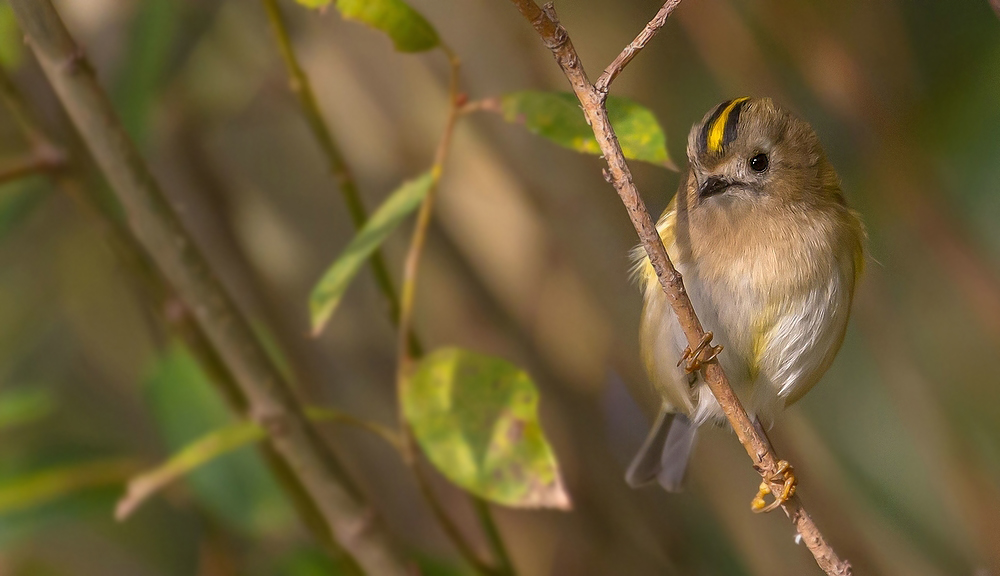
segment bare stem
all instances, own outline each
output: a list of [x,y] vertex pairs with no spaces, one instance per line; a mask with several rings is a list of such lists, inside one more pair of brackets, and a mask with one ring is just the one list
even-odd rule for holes
[[598,79],[594,86],[600,93],[607,93],[611,84],[620,73],[657,33],[664,25],[668,17],[679,4],[681,0],[667,0],[654,17],[631,43],[626,46]]
[[64,162],[61,156],[56,157],[46,154],[36,152],[28,154],[15,160],[0,166],[0,185],[10,182],[18,180],[27,176],[42,173],[62,167]]
[[[671,263],[655,226],[636,187],[607,114],[605,106],[606,93],[590,83],[568,34],[560,23],[551,2],[541,8],[532,0],[510,0],[530,23],[551,51],[579,100],[608,165],[604,175],[617,191],[629,215],[674,312],[677,316],[691,349],[695,349],[705,333],[685,290],[682,278]],[[780,493],[780,483],[774,482],[778,459],[766,440],[754,426],[731,387],[721,365],[714,359],[704,363],[704,377],[757,470],[767,482],[773,483],[772,491]],[[839,558],[805,510],[797,496],[793,496],[782,507],[820,567],[830,575],[851,575],[850,563]],[[601,84],[606,88],[621,69],[662,25],[678,2],[672,1],[665,4],[632,45],[621,54],[602,76],[608,79]]]
[[503,575],[511,575],[516,573],[499,530],[494,521],[492,515],[489,502],[479,498],[474,498],[474,505],[476,514],[479,519],[481,524],[486,528],[487,539],[490,543],[491,547],[497,556],[497,573]]
[[117,118],[109,100],[97,82],[91,66],[66,29],[49,0],[11,0],[11,6],[47,78],[123,206],[134,235],[192,313],[247,400],[250,416],[268,431],[271,445],[299,480],[323,516],[335,538],[366,572],[376,574],[405,575],[409,569],[340,465],[303,414],[302,408],[290,387],[253,334],[252,330],[186,231]]
[[[269,23],[276,38],[279,50],[288,72],[290,89],[297,97],[301,110],[309,128],[324,154],[330,171],[337,183],[355,229],[359,229],[366,223],[368,216],[353,175],[323,116],[308,76],[302,68],[294,51],[288,30],[277,0],[263,0]],[[399,301],[384,259],[379,249],[369,258],[378,287],[385,295],[391,321],[398,326],[399,318]],[[414,338],[411,342],[415,354],[419,354],[419,345]]]

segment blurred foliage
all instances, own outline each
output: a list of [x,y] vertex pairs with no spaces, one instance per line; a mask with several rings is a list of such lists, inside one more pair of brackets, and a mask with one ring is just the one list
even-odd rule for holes
[[[663,30],[613,85],[612,119],[630,156],[658,165],[683,157],[684,133],[717,102],[742,95],[771,95],[813,123],[871,235],[871,260],[843,350],[822,383],[775,425],[771,438],[800,474],[800,492],[824,532],[861,574],[1000,575],[1000,226],[1000,24],[986,1],[952,2],[761,0],[684,1]],[[368,207],[384,205],[402,181],[426,168],[440,134],[446,102],[446,60],[438,50],[408,57],[392,51],[425,52],[445,42],[462,59],[462,89],[471,101],[501,101],[505,119],[487,114],[463,116],[445,169],[417,297],[416,328],[427,345],[454,343],[490,354],[492,368],[516,380],[504,357],[530,375],[546,437],[533,448],[557,456],[573,512],[498,511],[499,525],[520,574],[808,574],[815,566],[780,516],[754,517],[746,508],[759,480],[729,431],[708,431],[697,446],[687,493],[626,489],[623,471],[646,431],[651,395],[635,351],[640,297],[628,280],[628,251],[637,241],[619,202],[600,175],[600,160],[565,151],[524,132],[524,127],[577,151],[593,152],[590,134],[549,54],[509,2],[341,1],[282,4],[299,54]],[[109,233],[86,201],[66,195],[43,176],[0,185],[0,572],[13,575],[338,574],[344,567],[312,541],[257,451],[249,445],[220,455],[166,487],[123,524],[111,516],[131,474],[169,459],[201,438],[240,425],[208,374],[160,319],[177,312],[150,300],[140,273],[109,249]],[[380,242],[398,284],[405,246],[406,216],[420,200],[416,193],[364,247],[298,109],[260,5],[232,0],[63,0],[58,6],[111,93],[117,109],[199,243],[289,374],[303,375],[302,398],[338,410],[310,413],[335,422],[345,413],[373,422],[395,422],[395,340],[382,298],[363,263]],[[345,426],[329,439],[424,574],[469,574],[427,510],[394,450]],[[104,189],[23,41],[6,3],[0,2],[0,62],[77,165],[71,177],[102,200]],[[626,3],[582,0],[557,6],[587,69],[595,77],[660,7],[654,0]],[[675,173],[635,162],[635,179],[654,215],[666,205],[679,179]],[[477,437],[481,456],[510,397],[498,393],[480,420],[446,420],[452,437]],[[432,486],[478,551],[487,547],[462,494],[437,476]],[[329,319],[321,337],[308,337],[317,315],[308,297],[337,253],[338,284],[321,303]],[[0,108],[0,158],[21,158],[29,146],[5,108]],[[432,462],[438,448],[415,428]]]

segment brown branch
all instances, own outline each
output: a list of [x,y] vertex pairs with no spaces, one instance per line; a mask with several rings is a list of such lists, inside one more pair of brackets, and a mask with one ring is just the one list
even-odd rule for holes
[[374,574],[405,575],[409,569],[327,446],[307,420],[288,382],[284,379],[188,234],[125,132],[83,53],[69,34],[49,0],[11,0],[13,11],[45,74],[123,206],[133,233],[191,311],[236,381],[248,403],[249,415],[267,430],[273,448],[301,482],[337,540],[365,571]]
[[[652,220],[636,187],[605,109],[606,93],[590,83],[566,30],[561,25],[551,3],[541,8],[532,0],[510,0],[533,26],[545,45],[550,49],[580,102],[588,122],[591,126],[608,166],[603,175],[617,191],[642,242],[652,265],[685,334],[691,349],[695,349],[704,336],[705,332],[686,293],[681,276],[672,265]],[[721,365],[714,359],[704,363],[703,376],[725,413],[738,438],[764,479],[773,482],[778,460],[766,438],[754,426],[731,387]],[[792,496],[782,507],[822,570],[831,575],[851,575],[850,563],[839,558],[805,510],[797,496]],[[669,0],[633,44],[634,49],[627,48],[606,71],[605,87],[665,21],[678,0]],[[781,483],[773,483],[772,491],[780,493]]]
[[654,17],[631,43],[625,47],[622,51],[600,76],[594,85],[597,90],[602,93],[607,93],[611,84],[620,73],[657,33],[664,25],[668,17],[679,4],[681,0],[667,0]]
[[66,163],[61,153],[52,148],[48,149],[40,149],[0,166],[0,185],[20,179],[27,176],[46,172],[60,168]]

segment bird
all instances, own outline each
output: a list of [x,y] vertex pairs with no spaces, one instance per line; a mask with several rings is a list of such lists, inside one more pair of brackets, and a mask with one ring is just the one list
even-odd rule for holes
[[[652,429],[626,472],[626,482],[634,488],[657,482],[669,492],[681,491],[698,428],[706,424],[726,425],[725,415],[699,371],[700,364],[716,356],[740,401],[759,429],[771,426],[777,415],[808,392],[829,368],[844,339],[856,286],[864,268],[867,234],[860,215],[847,204],[838,175],[826,155],[818,135],[810,125],[769,98],[741,97],[719,103],[691,128],[687,142],[688,168],[675,194],[655,226],[703,325],[710,333],[693,352],[641,245],[633,251],[634,271],[643,295],[639,340],[641,356],[649,379],[662,403]],[[786,488],[769,507],[764,505],[765,483],[752,504],[754,511],[769,510],[792,495],[795,483],[791,466],[782,460],[778,472],[785,473]]]

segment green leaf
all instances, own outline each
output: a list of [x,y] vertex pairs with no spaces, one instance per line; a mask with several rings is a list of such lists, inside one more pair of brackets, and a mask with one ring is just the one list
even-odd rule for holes
[[[501,110],[506,121],[524,124],[527,129],[560,145],[581,152],[600,155],[601,151],[591,128],[587,123],[576,96],[566,92],[523,91],[504,95],[501,99]],[[609,96],[606,103],[609,117],[626,158],[644,161],[673,168],[666,146],[666,137],[655,116],[650,110],[626,98]]]
[[556,460],[539,424],[537,414],[538,392],[528,375],[504,360],[453,348],[437,350],[422,360],[404,390],[402,401],[406,417],[419,444],[431,462],[451,481],[472,493],[490,501],[513,507],[542,507],[569,509],[571,504],[562,482]]
[[0,514],[6,514],[42,505],[80,490],[116,484],[124,480],[136,468],[133,463],[120,459],[87,462],[62,466],[35,472],[4,482],[0,487]]
[[126,493],[116,505],[115,516],[118,520],[124,520],[147,499],[172,482],[198,468],[204,464],[232,451],[264,438],[265,434],[261,427],[251,422],[244,422],[209,433],[183,448],[163,464],[136,476],[129,480]]
[[414,179],[406,182],[389,197],[375,212],[368,221],[351,241],[340,256],[327,270],[314,288],[310,297],[310,307],[313,335],[319,334],[335,310],[348,286],[365,262],[379,247],[407,216],[417,208],[425,197],[433,182],[433,172],[429,171]]
[[[419,52],[432,49],[440,45],[440,39],[435,29],[423,16],[401,0],[337,0],[335,5],[345,19],[357,20],[387,34],[392,40],[396,49],[401,52]],[[321,8],[330,4],[332,0],[296,0],[301,4],[311,8]]]
[[52,412],[55,403],[51,393],[47,390],[37,389],[25,389],[23,390],[12,390],[0,394],[0,430],[17,426],[43,418]]

